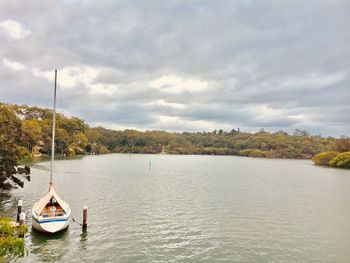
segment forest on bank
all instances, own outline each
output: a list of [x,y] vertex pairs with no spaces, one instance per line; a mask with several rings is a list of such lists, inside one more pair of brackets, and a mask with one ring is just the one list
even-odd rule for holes
[[[233,129],[229,131],[224,131],[220,129],[210,132],[187,132],[177,133],[161,131],[145,131],[129,130],[119,131],[98,127],[90,127],[84,120],[74,117],[67,117],[61,114],[57,114],[56,145],[56,154],[66,156],[90,154],[100,154],[112,152],[127,153],[152,153],[187,154],[232,155],[277,158],[298,158],[302,159],[311,158],[321,152],[335,150],[340,139],[330,137],[326,138],[319,136],[311,136],[307,131],[295,130],[294,134],[290,135],[282,131],[271,133],[261,130],[255,133],[248,133]],[[11,132],[13,136],[18,138],[17,143],[23,155],[29,158],[33,156],[49,155],[51,146],[52,110],[24,105],[17,105],[0,103],[0,116],[11,115],[8,119],[8,130],[16,122],[20,127],[14,135],[15,129]]]
[[[350,139],[346,137],[339,139],[331,137],[325,138],[319,135],[311,135],[306,131],[296,129],[292,136],[283,131],[271,133],[262,129],[258,132],[254,133],[241,132],[238,128],[227,132],[221,129],[210,132],[186,132],[178,133],[162,131],[146,131],[128,130],[120,131],[108,129],[101,127],[90,127],[84,120],[74,117],[68,117],[58,113],[57,117],[56,140],[56,154],[60,156],[68,156],[92,154],[101,154],[113,152],[118,153],[151,153],[213,155],[231,155],[274,158],[285,158],[308,159],[312,158],[317,165],[328,165],[336,167],[350,168]],[[18,162],[25,159],[30,160],[36,156],[49,156],[51,151],[51,144],[52,110],[33,106],[0,103],[0,189],[9,189],[16,185],[23,186],[23,181],[14,175],[22,174],[29,180],[30,167],[18,167]]]

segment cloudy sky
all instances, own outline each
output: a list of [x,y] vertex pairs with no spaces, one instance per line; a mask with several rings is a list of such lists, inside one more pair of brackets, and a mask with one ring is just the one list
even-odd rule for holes
[[207,131],[217,129],[230,130],[234,128],[253,132],[262,127],[270,131],[284,130],[290,132],[297,128],[306,129],[314,134],[338,136],[342,134],[350,135],[350,0],[287,0],[195,1],[168,1],[64,0],[26,1],[0,0],[0,101],[49,107],[52,103],[53,69],[58,68],[59,95],[58,104],[61,112],[83,118],[92,126],[99,125],[117,129],[134,128],[142,130],[157,129],[173,131]]

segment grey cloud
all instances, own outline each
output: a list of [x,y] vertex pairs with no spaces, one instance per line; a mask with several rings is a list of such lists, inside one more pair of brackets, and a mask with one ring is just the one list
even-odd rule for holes
[[[84,83],[79,83],[73,88],[61,90],[61,98],[69,114],[77,115],[88,121],[129,126],[134,125],[148,129],[164,129],[179,130],[176,125],[159,123],[159,116],[177,117],[191,127],[191,122],[202,121],[222,126],[238,125],[252,130],[265,126],[274,131],[281,128],[291,131],[295,128],[307,128],[316,133],[339,135],[350,128],[347,105],[350,100],[350,50],[348,46],[350,40],[349,21],[350,3],[344,0],[330,1],[325,0],[301,1],[129,1],[38,1],[15,1],[5,0],[0,3],[0,22],[7,19],[18,21],[32,33],[23,40],[11,40],[0,35],[0,58],[20,62],[30,69],[37,68],[44,70],[61,69],[67,67],[91,67],[99,70],[99,74],[91,84],[111,84],[119,87],[113,94],[92,94]],[[2,65],[0,75],[1,101],[49,106],[51,82],[31,75],[26,71],[11,72]],[[149,82],[165,75],[175,75],[183,78],[197,79],[208,83],[208,89],[196,92],[185,91],[175,94],[150,88]],[[158,100],[186,105],[184,109],[155,104]],[[263,106],[282,114],[270,116],[258,111]],[[319,76],[320,82],[305,81],[311,76]],[[304,120],[288,116],[305,116]],[[337,80],[336,76],[343,73],[344,77]],[[335,81],[326,80],[333,76]]]
[[124,125],[133,126],[146,126],[151,124],[154,122],[154,118],[147,112],[144,111],[144,107],[137,103],[133,103],[127,102],[125,103],[121,103],[114,105],[106,105],[108,106],[100,105],[88,109],[84,109],[82,112],[79,108],[72,107],[73,112],[77,113],[81,116],[87,116],[89,121],[92,122],[116,123]]

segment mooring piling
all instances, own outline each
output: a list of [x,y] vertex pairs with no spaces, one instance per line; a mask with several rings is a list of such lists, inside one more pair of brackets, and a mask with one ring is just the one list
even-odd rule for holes
[[88,211],[88,207],[86,206],[84,206],[83,211],[83,222],[82,226],[83,230],[86,230],[87,228],[87,223]]
[[20,221],[20,214],[22,213],[22,209],[23,201],[21,200],[18,201],[17,209],[17,213],[16,222],[19,223]]

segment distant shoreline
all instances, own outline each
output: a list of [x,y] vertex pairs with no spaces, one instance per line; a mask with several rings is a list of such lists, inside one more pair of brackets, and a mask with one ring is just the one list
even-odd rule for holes
[[[55,161],[62,160],[77,160],[90,156],[100,156],[117,154],[126,155],[151,155],[156,156],[160,155],[165,156],[163,155],[170,156],[221,156],[232,157],[253,158],[264,159],[285,160],[313,160],[310,158],[287,158],[269,157],[249,156],[222,154],[197,154],[193,153],[187,154],[176,153],[172,154],[166,153],[168,154],[152,153],[146,153],[132,152],[128,153],[122,152],[110,152],[108,153],[92,155],[90,154],[83,155],[67,156],[63,156],[55,157]],[[25,164],[37,163],[42,162],[47,162],[51,160],[50,156],[46,155],[44,156],[37,156],[31,160],[27,160],[26,159]]]
[[[244,132],[239,128],[233,128],[228,131],[220,129],[209,132],[185,132],[179,133],[163,131],[114,130],[101,127],[90,127],[84,120],[74,117],[68,117],[57,112],[56,141],[56,153],[70,157],[94,154],[119,153],[169,154],[188,155],[215,155],[257,157],[275,159],[310,159],[321,152],[329,151],[336,142],[341,140],[330,137],[325,138],[319,135],[310,135],[307,131],[296,129],[292,136],[284,131],[270,132],[261,129],[255,133]],[[13,143],[21,152],[22,163],[35,162],[40,154],[39,160],[45,160],[51,151],[51,144],[52,110],[31,106],[0,103],[3,112],[10,116],[12,125],[19,127],[17,134],[10,133],[12,137],[21,138]]]
[[[109,152],[109,153],[94,155],[86,155],[64,156],[60,156],[55,158],[55,160],[67,161],[72,160],[78,160],[88,156],[111,155],[115,154],[130,155],[130,154],[135,155],[151,155],[158,156],[156,155],[178,156],[216,156],[235,157],[263,159],[276,160],[297,160],[312,161],[314,162],[313,166],[317,167],[328,168],[334,168],[344,170],[349,170],[349,168],[329,166],[330,165],[319,165],[315,164],[315,161],[311,158],[272,158],[264,157],[250,156],[230,155],[208,154],[170,154],[148,153],[135,153],[113,152]],[[39,163],[43,162],[47,162],[51,161],[50,156],[46,155],[44,156],[38,156],[34,158],[31,160],[26,160],[25,164],[29,165],[30,166]]]

